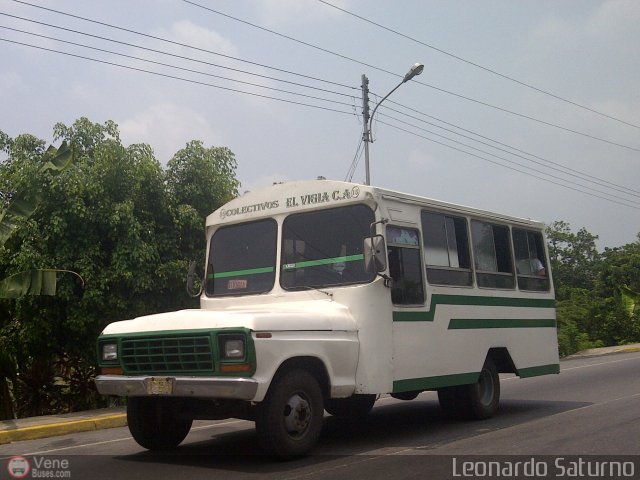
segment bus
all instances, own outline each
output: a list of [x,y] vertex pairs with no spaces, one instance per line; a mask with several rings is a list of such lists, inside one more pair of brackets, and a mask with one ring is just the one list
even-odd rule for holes
[[[500,395],[500,373],[512,373],[522,378],[559,373],[554,290],[542,223],[365,185],[320,179],[277,184],[237,197],[206,217],[206,263],[199,295],[200,308],[150,315],[109,324],[97,339],[100,372],[95,381],[100,394],[127,397],[128,426],[134,439],[145,448],[158,451],[175,447],[183,441],[195,419],[241,418],[253,421],[263,450],[282,458],[309,453],[319,439],[325,411],[334,416],[364,419],[381,394],[409,401],[425,391],[436,391],[444,414],[467,419],[486,419],[497,413]],[[193,290],[193,266],[187,279]]]

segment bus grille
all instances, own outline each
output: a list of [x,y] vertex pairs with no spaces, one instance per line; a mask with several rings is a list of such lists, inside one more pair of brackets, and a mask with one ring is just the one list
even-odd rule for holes
[[210,336],[184,336],[126,339],[122,339],[122,364],[126,373],[150,373],[154,374],[171,373],[188,373],[211,372],[214,368],[213,355]]

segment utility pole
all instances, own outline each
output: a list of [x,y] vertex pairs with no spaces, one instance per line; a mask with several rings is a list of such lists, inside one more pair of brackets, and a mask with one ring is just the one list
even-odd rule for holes
[[369,109],[369,81],[365,74],[361,74],[362,84],[361,86],[362,90],[362,112],[364,129],[363,130],[363,140],[365,143],[365,163],[366,177],[365,184],[370,185],[369,153],[369,144],[371,140],[369,118],[370,120]]
[[421,74],[424,68],[424,64],[416,63],[411,68],[404,77],[402,81],[377,103],[371,114],[369,114],[369,81],[365,74],[361,75],[362,83],[362,95],[363,107],[362,111],[364,127],[363,134],[363,140],[365,143],[365,159],[366,179],[365,184],[370,185],[369,150],[369,143],[374,142],[371,134],[372,120],[379,106],[394,92],[402,85],[412,79],[416,76]]

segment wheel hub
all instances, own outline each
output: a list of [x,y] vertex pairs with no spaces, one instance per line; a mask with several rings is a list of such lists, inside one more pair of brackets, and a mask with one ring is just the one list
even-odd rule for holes
[[303,397],[297,394],[289,399],[285,408],[284,417],[285,426],[288,433],[293,434],[301,434],[306,430],[310,423],[311,417],[311,409],[308,401]]
[[490,373],[484,370],[481,373],[479,380],[480,400],[483,405],[488,405],[492,402],[495,392],[495,387]]

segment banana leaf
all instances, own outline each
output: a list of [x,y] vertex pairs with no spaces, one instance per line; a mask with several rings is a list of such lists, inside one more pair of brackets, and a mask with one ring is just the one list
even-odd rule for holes
[[635,292],[625,285],[620,288],[622,302],[625,309],[631,316],[640,309],[640,293]]
[[[3,245],[19,226],[22,221],[30,217],[37,207],[41,200],[40,195],[36,194],[28,195],[19,195],[14,198],[4,212],[0,216],[0,245]],[[57,149],[51,145],[47,151],[53,157],[41,167],[40,171],[43,172],[48,170],[61,171],[68,167],[74,160],[75,156],[72,148],[65,142]]]
[[0,298],[9,299],[18,298],[27,295],[56,295],[57,289],[57,273],[68,273],[78,276],[84,288],[84,281],[80,275],[73,271],[57,269],[34,269],[17,273],[6,278],[0,281]]

